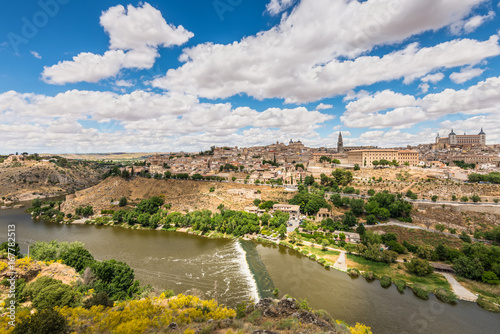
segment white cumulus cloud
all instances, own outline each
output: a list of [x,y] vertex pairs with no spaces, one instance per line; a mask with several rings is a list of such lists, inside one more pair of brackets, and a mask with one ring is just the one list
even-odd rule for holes
[[67,61],[62,61],[55,65],[49,67],[45,67],[42,76],[45,82],[58,85],[83,81],[90,82],[97,82],[103,79],[115,76],[124,68],[141,69],[151,68],[159,55],[157,49],[161,47],[170,47],[176,45],[182,45],[195,35],[181,26],[176,27],[166,22],[159,11],[146,2],[139,7],[134,7],[130,5],[126,8],[121,5],[111,7],[101,15],[100,23],[108,34],[110,39],[110,50],[101,55],[85,52],[78,55]]
[[474,68],[462,68],[459,72],[455,72],[450,75],[450,79],[454,82],[458,84],[460,84],[470,80],[475,77],[480,76],[485,71],[484,69]]

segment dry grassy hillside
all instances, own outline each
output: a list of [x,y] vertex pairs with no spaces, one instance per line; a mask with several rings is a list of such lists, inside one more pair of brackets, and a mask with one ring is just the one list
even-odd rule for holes
[[38,197],[45,197],[62,195],[92,186],[98,183],[101,179],[101,173],[90,167],[81,165],[64,168],[50,162],[25,161],[27,162],[4,163],[0,164],[0,197],[5,204],[11,202],[26,201]]
[[[135,202],[155,196],[162,196],[166,203],[172,204],[172,210],[181,212],[205,209],[215,211],[221,203],[227,208],[242,210],[246,206],[251,204],[255,198],[265,200],[286,201],[293,193],[284,192],[282,188],[273,188],[264,186],[246,185],[232,183],[174,180],[160,180],[137,177],[131,180],[126,180],[119,177],[113,177],[105,180],[96,186],[77,192],[73,195],[68,195],[61,209],[67,213],[74,213],[75,208],[81,206],[92,205],[96,213],[103,209],[115,209],[118,207],[112,204],[124,196],[131,202]],[[215,191],[209,192],[211,187],[215,187]]]

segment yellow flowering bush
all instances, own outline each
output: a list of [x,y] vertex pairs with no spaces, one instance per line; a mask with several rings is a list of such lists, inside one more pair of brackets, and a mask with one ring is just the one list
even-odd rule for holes
[[1,261],[0,264],[0,272],[1,272],[7,268],[8,266],[9,265],[5,262]]
[[371,328],[363,324],[357,323],[356,324],[354,327],[350,327],[350,333],[353,334],[372,334]]
[[[139,333],[152,330],[159,331],[167,328],[170,323],[175,322],[179,325],[185,325],[195,321],[202,321],[232,318],[236,316],[236,311],[218,305],[214,300],[205,301],[193,296],[186,296],[181,294],[172,298],[165,303],[166,299],[161,297],[119,302],[112,308],[105,309],[104,306],[94,306],[89,309],[81,307],[73,308],[67,307],[59,308],[60,313],[66,317],[70,326],[78,333],[93,333],[98,332],[128,334]],[[184,333],[191,333],[188,328]]]
[[34,263],[34,261],[29,257],[24,257],[26,258],[17,259],[16,262],[16,266],[24,270],[28,269],[30,268],[32,263]]

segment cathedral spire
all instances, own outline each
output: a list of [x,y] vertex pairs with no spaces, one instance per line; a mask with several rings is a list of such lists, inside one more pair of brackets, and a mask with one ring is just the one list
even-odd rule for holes
[[343,142],[343,140],[341,132],[339,132],[338,142],[337,147],[337,152],[340,153],[344,153]]

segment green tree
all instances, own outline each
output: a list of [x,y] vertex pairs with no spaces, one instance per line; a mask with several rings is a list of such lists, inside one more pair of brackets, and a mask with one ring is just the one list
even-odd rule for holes
[[359,164],[355,164],[354,166],[354,170],[356,171],[361,169],[360,168]]
[[366,217],[366,224],[369,225],[375,225],[377,222],[377,217],[376,219],[375,215],[371,214]]
[[438,197],[437,195],[433,195],[431,198],[432,201],[435,202],[437,201]]
[[54,279],[47,276],[44,276],[27,285],[26,292],[30,298],[34,307],[40,310],[57,306],[61,307],[68,306],[72,307],[77,305],[80,297],[79,293],[70,286],[63,283],[59,280]]
[[323,251],[326,251],[328,246],[330,245],[330,241],[329,243],[328,239],[324,238],[322,241],[322,243],[321,243]]
[[121,197],[119,201],[119,207],[123,207],[127,205],[128,203],[127,198],[125,197]]
[[484,268],[479,258],[470,258],[464,255],[462,255],[456,259],[453,264],[453,268],[459,276],[475,280],[477,280],[481,278],[484,272]]
[[443,224],[436,224],[435,227],[435,229],[442,233],[446,228],[447,227]]
[[17,257],[21,255],[20,248],[19,244],[16,242],[14,242],[14,247],[9,247],[9,242],[2,242],[4,243],[0,244],[0,251],[2,251],[6,253],[9,253]]
[[350,202],[350,207],[355,216],[359,216],[364,213],[364,207],[365,203],[363,199],[352,199]]
[[346,226],[351,227],[355,226],[358,222],[358,221],[354,214],[350,211],[347,211],[343,216],[342,220],[342,224]]
[[81,245],[75,245],[69,248],[62,251],[59,256],[63,261],[67,265],[74,268],[77,272],[81,272],[87,267],[91,265],[94,261],[94,259],[90,252]]
[[11,333],[16,334],[63,334],[67,333],[69,328],[68,326],[67,319],[57,311],[53,309],[49,308],[40,311],[32,314],[18,322]]
[[481,202],[481,200],[480,196],[479,196],[476,194],[474,194],[471,198],[474,203]]
[[434,270],[427,260],[415,258],[414,258],[410,260],[412,261],[406,263],[405,266],[407,267],[408,271],[415,274],[419,276],[425,276],[433,272]]

